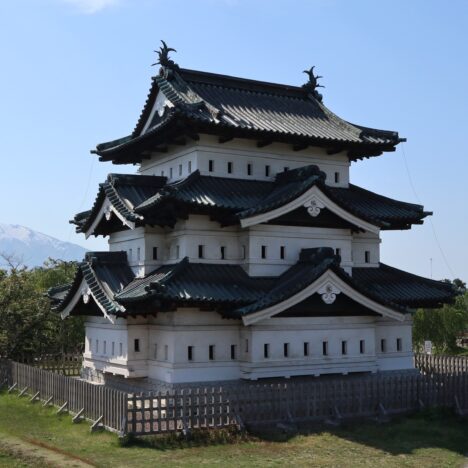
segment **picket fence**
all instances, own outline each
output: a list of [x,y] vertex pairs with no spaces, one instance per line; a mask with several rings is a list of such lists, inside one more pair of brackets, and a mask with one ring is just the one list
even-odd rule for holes
[[131,394],[39,368],[6,360],[0,362],[0,383],[25,395],[29,394],[32,401],[40,400],[60,406],[74,414],[76,418],[85,418],[93,421],[94,427],[101,426],[110,430],[137,435],[158,434],[198,428],[224,427],[234,425],[269,425],[280,422],[293,423],[328,420],[334,422],[349,418],[383,417],[410,412],[427,407],[453,407],[460,415],[466,415],[468,408],[468,375],[467,358],[453,357],[440,357],[417,355],[414,360],[421,373],[399,374],[383,374],[296,381],[292,380],[279,383],[244,383],[226,386],[196,386],[161,392],[150,392]]

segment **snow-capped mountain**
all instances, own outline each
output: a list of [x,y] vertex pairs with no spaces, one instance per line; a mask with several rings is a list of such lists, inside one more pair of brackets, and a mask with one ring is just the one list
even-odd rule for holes
[[[68,260],[81,260],[87,250],[82,247],[73,243],[65,242],[23,226],[0,223],[0,254],[12,255],[17,260],[29,267],[41,266],[46,259],[50,257],[54,259]],[[0,257],[0,268],[7,268],[4,259]]]

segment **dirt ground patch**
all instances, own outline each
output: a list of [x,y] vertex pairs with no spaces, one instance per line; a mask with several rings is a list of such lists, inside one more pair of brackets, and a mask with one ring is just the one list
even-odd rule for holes
[[24,440],[20,438],[2,434],[0,438],[0,451],[14,458],[37,467],[71,467],[82,468],[95,466],[70,454],[60,452],[59,450],[47,446],[42,442],[31,440]]

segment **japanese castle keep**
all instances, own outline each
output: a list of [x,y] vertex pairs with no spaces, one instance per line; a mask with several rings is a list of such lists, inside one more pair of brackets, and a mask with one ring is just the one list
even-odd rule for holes
[[380,231],[409,229],[430,214],[419,205],[394,200],[349,183],[350,163],[394,150],[402,140],[396,132],[368,128],[342,120],[324,105],[312,67],[302,88],[180,68],[169,56],[170,49],[164,44],[159,52],[159,73],[155,76],[139,119],[131,135],[95,147],[100,161],[138,165],[137,175],[110,174],[100,186],[91,210],[77,214],[72,221],[84,236],[108,236],[109,252],[88,252],[71,284],[48,292],[61,316],[86,315],[86,335],[83,376],[101,382],[109,375],[174,383],[399,370],[412,369],[412,311],[419,307],[437,307],[453,298],[452,285],[416,276],[380,262]]

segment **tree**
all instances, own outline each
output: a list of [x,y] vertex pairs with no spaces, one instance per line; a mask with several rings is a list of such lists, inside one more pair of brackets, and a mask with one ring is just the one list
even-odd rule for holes
[[453,304],[445,305],[442,308],[434,310],[428,309],[420,309],[416,312],[414,317],[413,340],[415,346],[421,348],[425,340],[430,340],[438,353],[456,353],[458,349],[456,340],[458,336],[468,328],[468,293],[466,289],[466,284],[459,279],[455,279],[452,283],[459,293]]
[[58,353],[73,352],[82,347],[84,340],[84,326],[82,318],[73,318],[65,324],[51,308],[49,300],[45,294],[49,287],[70,282],[73,278],[76,267],[76,263],[50,260],[40,268],[28,269],[13,262],[3,256],[9,266],[9,270],[0,270],[0,355],[15,359],[49,353]]

